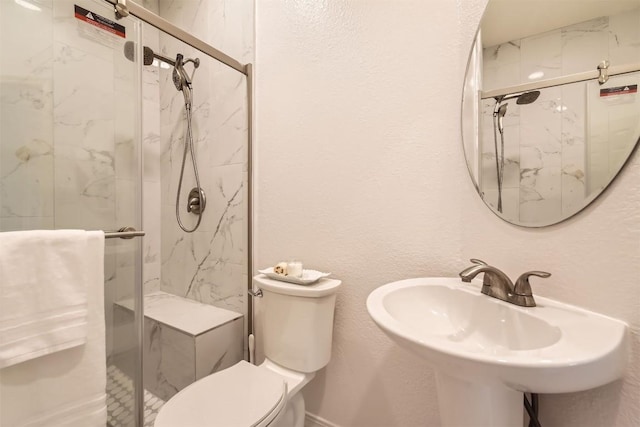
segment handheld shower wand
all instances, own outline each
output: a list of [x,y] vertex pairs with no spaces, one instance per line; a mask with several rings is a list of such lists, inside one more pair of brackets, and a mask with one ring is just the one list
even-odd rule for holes
[[503,121],[506,114],[508,103],[505,103],[499,107],[497,112],[494,111],[494,116],[497,116],[498,130],[502,136],[504,132],[504,128]]
[[[496,166],[498,193],[497,210],[502,214],[502,187],[504,172],[504,165],[505,161],[504,156],[504,118],[506,114],[508,103],[504,102],[511,99],[516,99],[516,104],[521,105],[525,105],[530,104],[536,101],[540,95],[540,91],[532,91],[528,92],[507,95],[503,95],[495,97],[495,104],[493,113],[494,131],[494,147],[496,158]],[[500,145],[500,154],[498,157],[498,150],[497,133],[500,133],[501,144]]]
[[[200,66],[200,62],[199,58],[193,59],[186,59],[185,61],[183,54],[177,54],[172,75],[173,83],[178,91],[182,91],[184,96],[186,109],[190,110],[192,106],[192,79],[196,69]],[[190,62],[194,64],[194,71],[190,77],[183,66]]]
[[[494,145],[496,165],[496,172],[498,192],[497,208],[498,212],[502,213],[502,188],[504,165],[504,129],[503,120],[507,110],[508,103],[503,104],[501,105],[500,101],[496,100],[496,104],[494,108],[493,116],[494,126]],[[496,128],[500,134],[501,142],[501,147],[500,156],[498,156],[498,146]]]

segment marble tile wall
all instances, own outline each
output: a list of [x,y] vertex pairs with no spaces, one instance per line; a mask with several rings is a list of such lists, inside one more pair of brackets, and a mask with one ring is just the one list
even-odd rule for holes
[[[143,280],[145,293],[153,292],[160,289],[161,260],[160,249],[160,243],[162,234],[160,209],[161,205],[160,188],[160,87],[159,83],[160,63],[155,61],[152,65],[142,67],[142,128],[143,198],[142,203],[143,223],[146,235],[143,241]],[[143,24],[142,34],[143,44],[156,52],[160,52],[159,30],[147,24]],[[138,2],[147,9],[157,14],[159,13],[159,0],[144,0]]]
[[[40,0],[32,3],[40,10],[28,9],[13,1],[0,1],[0,231],[51,228],[113,229],[121,225],[136,224],[138,187],[137,144],[138,97],[135,65],[123,56],[124,39],[99,29],[74,17],[74,4],[108,18],[113,16],[112,8],[100,0]],[[105,250],[105,292],[107,325],[111,325],[114,317],[110,302],[131,294],[135,280],[134,263],[137,250],[134,243],[108,241]],[[113,347],[112,329],[107,327],[107,349],[110,354]],[[136,37],[130,21],[124,20],[128,35]]]
[[[503,183],[503,216],[516,222],[543,222],[574,213],[583,206],[585,199],[600,191],[619,167],[629,150],[628,142],[638,137],[638,126],[629,122],[638,109],[633,109],[621,119],[621,109],[603,107],[597,84],[577,83],[541,90],[541,95],[533,104],[517,105],[514,99],[509,102],[504,120],[505,164]],[[612,65],[640,63],[640,8],[620,15],[603,17],[522,39],[483,49],[483,91],[531,82],[530,76],[535,72],[542,73],[544,79],[592,70],[604,59],[609,59]],[[482,104],[481,133],[482,137],[481,188],[489,204],[496,208],[498,196],[496,174],[493,121],[494,100],[485,100]],[[605,87],[637,83],[637,76],[617,84],[613,78]],[[637,102],[636,98],[626,97],[622,103]],[[624,139],[614,137],[618,133],[624,133],[627,128]],[[500,148],[500,134],[496,137]],[[610,126],[617,130],[609,132]],[[604,134],[596,129],[605,129]]]
[[[234,365],[243,358],[243,319],[240,314],[197,302],[160,291],[155,291],[146,295],[144,309],[145,313],[144,358],[144,388],[165,401],[193,382],[210,374]],[[123,347],[123,351],[118,353],[126,355],[126,351],[135,340],[133,332],[127,326],[133,318],[132,300],[122,300],[115,305],[117,325],[123,324],[122,337],[118,341]],[[130,374],[133,370],[132,357],[118,357],[115,361],[117,366],[126,373]]]
[[[54,228],[54,174],[53,113],[54,108],[53,87],[54,45],[51,36],[53,32],[53,5],[51,1],[42,3],[40,12],[29,11],[15,3],[2,1],[0,5],[0,39],[2,44],[0,53],[0,231],[40,228]],[[26,32],[21,29],[25,26],[39,28],[40,31]]]
[[[174,217],[176,184],[182,146],[183,118],[182,95],[174,89],[169,70],[153,65],[142,68],[142,109],[139,102],[135,76],[135,65],[123,56],[124,41],[107,35],[73,17],[74,3],[110,18],[111,10],[100,0],[41,0],[41,12],[29,11],[10,1],[0,1],[0,121],[0,230],[67,228],[108,229],[137,224],[136,214],[141,207],[145,232],[142,251],[144,284],[147,295],[162,288],[175,294],[245,313],[246,256],[246,135],[246,88],[243,76],[200,54],[202,64],[194,78],[194,131],[197,139],[199,168],[208,197],[208,207],[200,229],[189,236],[178,229]],[[252,61],[252,2],[174,2],[143,0],[141,5],[191,29],[190,20],[196,20],[197,35],[244,62]],[[106,241],[105,256],[105,291],[108,355],[124,364],[132,361],[135,342],[126,338],[132,328],[132,319],[117,312],[115,302],[132,297],[136,275],[137,241]],[[202,350],[196,358],[198,376],[211,372],[215,364],[206,357],[224,352],[225,368],[243,356],[220,345],[220,336],[213,345],[210,334],[191,339]],[[172,57],[178,52],[193,56],[193,51],[148,25],[142,27],[143,44]],[[147,320],[147,341],[161,333],[167,341],[173,330]],[[140,117],[142,138],[142,201],[140,205],[137,133]],[[243,340],[242,317],[223,333]],[[180,369],[156,369],[144,375],[151,380],[168,371],[179,373]],[[182,368],[193,371],[193,360]],[[26,26],[40,31],[23,31]]]
[[[160,69],[160,147],[161,249],[161,290],[171,293],[246,314],[247,252],[247,123],[246,82],[244,76],[165,34],[160,34],[160,49],[162,54],[173,58],[179,52],[189,58],[199,57],[201,62],[193,78],[193,131],[200,179],[207,196],[207,206],[200,227],[196,232],[186,233],[179,228],[175,217],[176,195],[182,160],[186,127],[183,95],[175,89],[171,77],[171,70]],[[160,15],[242,62],[253,62],[253,4],[251,0],[234,1],[229,0],[174,2],[160,0]],[[185,175],[179,207],[184,224],[191,228],[195,223],[196,217],[186,212],[186,194],[195,184],[190,156],[186,158]]]

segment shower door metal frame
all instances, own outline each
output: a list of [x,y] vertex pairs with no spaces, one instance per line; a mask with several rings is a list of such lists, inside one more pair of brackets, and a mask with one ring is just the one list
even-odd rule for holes
[[[598,68],[593,70],[537,81],[538,82],[525,83],[502,88],[485,91],[480,94],[480,98],[484,100],[506,95],[523,92],[527,92],[546,88],[559,86],[567,84],[599,79],[602,75],[602,69]],[[633,63],[607,67],[606,77],[610,77],[640,71],[640,63]]]
[[[244,64],[161,17],[133,2],[125,0],[103,0],[113,5],[116,18],[119,19],[131,15],[152,26],[168,34],[246,76],[247,98],[247,247],[247,291],[252,290],[253,264],[253,109],[254,72],[252,63]],[[136,290],[134,313],[137,334],[137,345],[142,349],[143,337],[143,291],[141,287]],[[144,412],[137,408],[143,408],[144,403],[143,384],[135,389],[136,422],[139,427],[144,426]],[[248,334],[253,334],[253,302],[251,297],[246,294],[247,300],[247,324]],[[136,366],[142,372],[142,354]]]

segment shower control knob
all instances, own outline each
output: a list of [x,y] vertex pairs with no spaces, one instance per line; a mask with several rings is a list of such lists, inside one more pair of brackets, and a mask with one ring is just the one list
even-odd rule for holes
[[200,192],[198,192],[198,188],[193,188],[190,192],[188,196],[187,208],[187,212],[193,213],[198,215],[204,211],[206,203],[206,199],[205,195],[204,190],[200,189]]
[[196,213],[195,211],[199,209],[199,198],[190,198],[188,202],[187,211],[190,212],[194,211],[194,213]]

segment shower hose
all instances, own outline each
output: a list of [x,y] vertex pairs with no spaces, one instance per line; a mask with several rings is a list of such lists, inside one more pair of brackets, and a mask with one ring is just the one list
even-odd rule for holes
[[179,225],[182,230],[188,233],[195,231],[200,225],[203,213],[203,209],[199,210],[197,222],[194,227],[190,229],[184,226],[181,220],[179,208],[180,204],[180,195],[183,181],[187,152],[189,152],[191,156],[198,196],[202,202],[201,197],[202,191],[197,167],[197,163],[195,155],[195,150],[193,141],[192,122],[192,118],[191,105],[185,104],[187,131],[185,139],[180,175],[176,197],[176,218]]
[[496,158],[497,185],[498,187],[498,203],[497,208],[498,212],[502,213],[502,188],[504,169],[504,135],[500,131],[501,141],[500,160],[498,157],[498,153],[497,130],[498,126],[496,116],[494,113],[493,119],[494,127],[494,147]]

